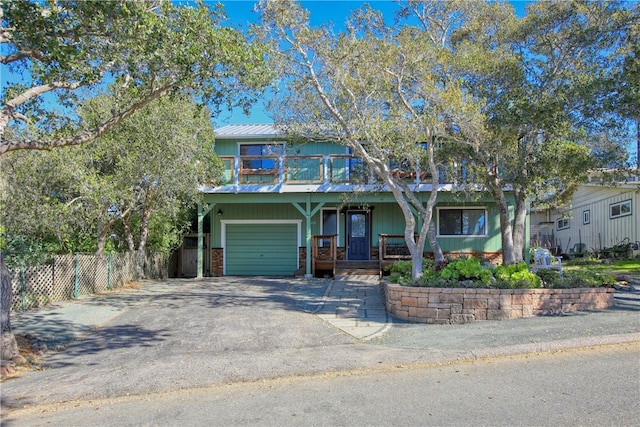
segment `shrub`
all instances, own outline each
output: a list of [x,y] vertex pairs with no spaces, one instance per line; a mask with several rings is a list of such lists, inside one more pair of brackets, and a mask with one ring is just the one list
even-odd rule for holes
[[615,278],[610,275],[591,272],[587,270],[581,269],[582,270],[570,271],[565,272],[563,280],[562,287],[568,288],[587,287],[611,286],[616,283]]
[[417,281],[413,281],[411,273],[412,265],[411,261],[399,261],[385,268],[390,272],[388,280],[393,283],[397,283],[403,286],[416,286],[449,288],[456,287],[489,287],[505,289],[534,288],[568,288],[609,286],[615,284],[615,278],[609,275],[593,272],[583,269],[576,271],[565,271],[563,277],[556,270],[540,270],[535,274],[530,272],[524,262],[516,265],[500,266],[494,269],[483,267],[477,258],[464,258],[449,263],[441,272],[435,272],[433,260],[423,258],[423,276]]
[[423,258],[422,262],[423,272],[422,278],[416,284],[412,278],[412,261],[400,260],[384,268],[390,273],[388,280],[393,283],[397,283],[404,286],[425,286],[424,283],[429,279],[434,278],[436,274],[434,268],[434,264],[432,260]]
[[571,271],[564,271],[564,275],[562,277],[557,271],[547,270],[541,270],[536,273],[541,280],[545,288],[576,288],[591,287],[610,286],[615,284],[615,278],[610,275],[593,272],[583,269],[579,270]]
[[497,286],[501,288],[537,288],[541,287],[541,281],[539,277],[529,271],[526,263],[522,262],[514,265],[500,266],[495,269],[495,275],[498,284]]
[[559,288],[563,287],[563,283],[564,279],[559,273],[558,271],[550,269],[541,269],[536,272],[536,274],[540,279],[543,287],[548,288]]
[[487,285],[493,282],[493,273],[491,269],[483,267],[477,258],[464,258],[450,263],[440,272],[440,276],[445,279],[456,280],[454,281],[467,280],[479,281],[486,285]]

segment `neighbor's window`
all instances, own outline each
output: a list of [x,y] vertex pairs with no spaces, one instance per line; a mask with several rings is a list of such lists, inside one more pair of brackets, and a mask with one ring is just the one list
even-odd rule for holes
[[583,212],[583,225],[590,224],[590,210],[586,210],[584,211]]
[[621,202],[615,203],[610,205],[610,219],[631,215],[632,211],[631,200],[626,200]]
[[456,209],[442,208],[438,210],[438,234],[442,236],[484,236],[487,234],[486,223],[486,211],[484,208],[462,209]]
[[569,218],[561,218],[557,220],[557,230],[562,230],[571,228],[570,227],[570,222]]

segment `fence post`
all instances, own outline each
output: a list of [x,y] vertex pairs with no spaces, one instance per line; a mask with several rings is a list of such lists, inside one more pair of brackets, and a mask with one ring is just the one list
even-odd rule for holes
[[109,252],[108,257],[108,269],[107,288],[109,290],[111,290],[111,279],[112,259],[112,252]]
[[25,280],[24,269],[20,269],[20,284],[21,292],[22,306],[22,310],[25,311],[27,310],[26,297],[26,289]]
[[74,290],[74,294],[73,292],[74,299],[78,299],[79,287],[79,255],[77,252],[75,255],[75,271]]

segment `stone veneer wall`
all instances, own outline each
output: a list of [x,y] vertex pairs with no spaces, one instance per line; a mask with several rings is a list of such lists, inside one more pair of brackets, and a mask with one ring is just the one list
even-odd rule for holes
[[398,318],[418,323],[453,324],[471,323],[480,320],[500,320],[556,314],[586,310],[606,309],[612,306],[614,289],[610,288],[537,289],[469,289],[447,288],[407,287],[385,282],[383,284],[387,309],[390,314]]

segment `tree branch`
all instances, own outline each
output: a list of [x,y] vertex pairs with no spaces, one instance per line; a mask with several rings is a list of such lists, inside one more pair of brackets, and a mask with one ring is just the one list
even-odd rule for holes
[[173,83],[164,86],[150,93],[144,98],[127,109],[111,117],[110,119],[93,129],[72,137],[63,138],[59,138],[47,141],[33,140],[4,140],[0,141],[0,156],[8,152],[23,149],[47,150],[58,147],[80,145],[92,141],[111,129],[120,122],[144,107],[154,100],[168,93],[173,88]]
[[45,59],[40,51],[34,50],[21,50],[14,53],[4,56],[0,56],[0,63],[7,65],[7,64],[25,59],[33,58],[44,62]]
[[[86,82],[53,82],[51,83],[30,88],[21,94],[8,101],[4,104],[14,108],[28,101],[29,100],[48,92],[58,89],[74,90],[86,84]],[[4,109],[7,107],[3,107],[3,115],[4,113]]]

